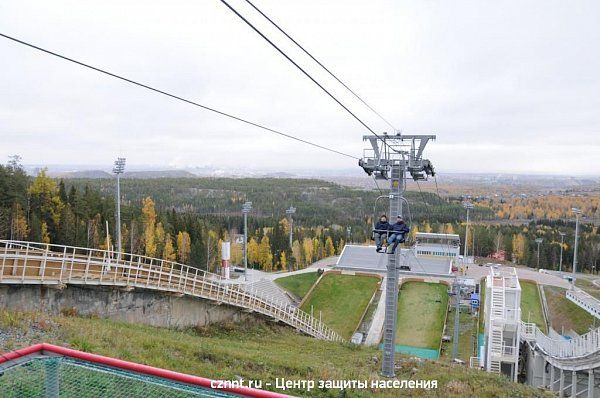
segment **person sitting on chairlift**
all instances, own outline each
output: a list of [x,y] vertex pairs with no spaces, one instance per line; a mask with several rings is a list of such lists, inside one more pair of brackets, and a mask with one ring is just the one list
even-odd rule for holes
[[405,242],[406,234],[410,232],[410,228],[404,223],[402,216],[398,215],[396,223],[391,226],[390,231],[391,232],[388,241],[389,245],[393,245],[391,250],[389,254],[394,254],[399,243]]
[[381,253],[382,248],[382,244],[388,238],[388,233],[391,229],[391,225],[389,223],[385,214],[382,214],[378,222],[376,223],[375,228],[373,232],[373,236],[377,247],[376,251]]

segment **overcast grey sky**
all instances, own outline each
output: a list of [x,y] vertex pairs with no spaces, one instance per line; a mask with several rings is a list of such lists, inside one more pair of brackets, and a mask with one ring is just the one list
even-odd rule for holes
[[[600,1],[437,1],[423,0],[401,1],[296,1],[254,0],[256,4],[405,133],[436,133],[439,139],[428,147],[427,154],[439,171],[600,174]],[[5,33],[213,107],[357,156],[362,155],[364,129],[337,105],[217,0],[171,1],[49,1],[3,0],[0,4],[0,32]],[[17,152],[27,164],[107,164],[118,155],[126,155],[129,163],[174,166],[204,166],[291,171],[311,168],[322,170],[358,168],[356,161],[306,146],[121,82],[0,38],[0,161]],[[231,4],[256,24],[378,132],[390,129],[292,46],[242,0],[231,0]]]

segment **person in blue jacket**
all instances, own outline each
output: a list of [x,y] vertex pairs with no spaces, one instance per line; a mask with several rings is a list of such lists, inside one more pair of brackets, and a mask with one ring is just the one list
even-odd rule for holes
[[373,232],[373,236],[377,247],[376,251],[381,253],[382,247],[382,242],[387,239],[391,226],[389,223],[385,214],[382,214],[378,222],[376,223],[375,228]]
[[396,223],[391,226],[390,233],[388,240],[389,245],[393,245],[390,254],[394,253],[399,243],[405,242],[406,236],[410,231],[410,228],[405,224],[403,219],[401,215],[398,215]]

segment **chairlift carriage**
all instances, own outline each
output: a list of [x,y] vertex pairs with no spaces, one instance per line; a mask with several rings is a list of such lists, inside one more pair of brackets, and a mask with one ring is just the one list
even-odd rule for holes
[[[414,181],[425,180],[430,176],[435,176],[435,171],[430,161],[422,158],[423,151],[429,139],[436,139],[433,135],[422,136],[418,135],[402,135],[398,133],[392,136],[385,133],[381,136],[364,136],[363,140],[370,142],[371,148],[365,149],[363,158],[359,159],[359,164],[367,174],[377,180],[389,180],[393,169],[402,170],[397,181],[392,181],[390,195],[380,195],[375,199],[373,210],[371,240],[375,240],[375,234],[378,232],[375,227],[376,221],[381,213],[377,211],[378,201],[383,198],[394,200],[394,188],[396,188],[399,211],[395,212],[391,208],[389,220],[396,215],[401,215],[402,202],[406,203],[409,215],[410,223],[412,225],[412,218],[408,201],[403,195],[406,179],[406,172],[410,173]],[[400,242],[405,243],[406,236]],[[384,247],[387,243],[387,239],[384,239]]]

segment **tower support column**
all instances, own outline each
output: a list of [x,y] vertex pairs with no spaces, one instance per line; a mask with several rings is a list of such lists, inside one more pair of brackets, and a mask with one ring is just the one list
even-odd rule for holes
[[[385,305],[385,310],[382,375],[390,378],[395,376],[395,342],[397,319],[397,308],[399,288],[398,271],[400,247],[398,247],[395,254],[387,254],[387,275]],[[390,212],[390,217],[401,215],[402,207],[401,195],[404,189],[404,168],[398,164],[392,164],[391,170],[389,204]]]
[[591,368],[588,372],[588,388],[587,397],[589,398],[593,398],[594,396],[594,370],[592,369]]

